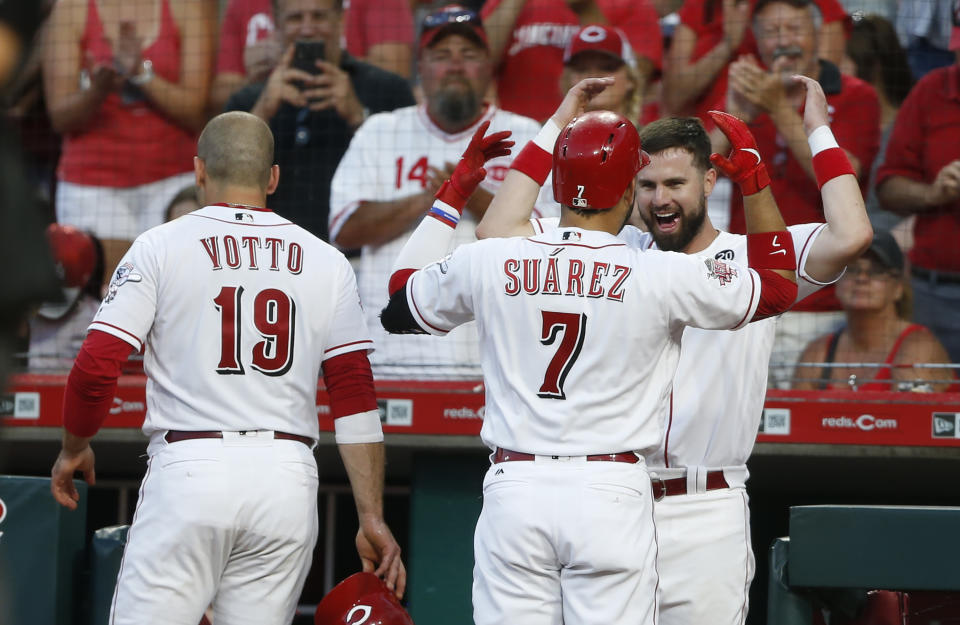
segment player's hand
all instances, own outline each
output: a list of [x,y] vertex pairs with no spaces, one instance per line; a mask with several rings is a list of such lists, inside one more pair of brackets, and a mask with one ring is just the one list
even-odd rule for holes
[[272,71],[257,102],[251,112],[267,122],[275,115],[281,104],[285,102],[293,106],[300,108],[307,106],[308,102],[301,87],[312,85],[316,76],[290,66],[294,55],[294,47],[292,43],[284,53],[276,67]]
[[282,58],[283,52],[280,42],[274,37],[270,36],[246,46],[243,52],[243,58],[245,73],[251,82],[260,82],[264,81]]
[[78,471],[82,472],[85,480],[90,486],[95,484],[95,460],[94,451],[87,445],[78,451],[72,452],[62,449],[51,471],[51,491],[53,496],[58,503],[72,510],[76,510],[79,499],[79,494],[73,482],[74,473]]
[[960,198],[960,160],[954,160],[939,171],[933,183],[930,188],[930,193],[927,203],[932,206],[938,206],[950,203]]
[[791,77],[792,82],[803,84],[806,92],[805,97],[803,120],[805,133],[808,137],[818,127],[829,124],[828,106],[824,92],[819,82],[803,75],[796,74]]
[[741,44],[745,36],[746,30],[750,23],[750,2],[743,0],[723,0],[722,10],[723,22],[723,39],[729,48],[731,54],[735,52]]
[[604,77],[602,78],[588,78],[580,81],[568,91],[552,118],[559,128],[563,128],[579,115],[583,114],[586,106],[591,99],[608,87],[613,85],[616,80],[612,77]]
[[399,599],[403,597],[406,584],[406,571],[400,556],[400,548],[387,525],[381,517],[364,516],[360,521],[360,526],[356,539],[356,544],[364,572],[372,572],[383,580]]
[[304,95],[310,103],[309,108],[314,111],[332,109],[353,128],[359,127],[364,120],[364,108],[357,96],[353,87],[349,74],[333,64],[326,61],[319,60],[315,63],[323,71],[314,77],[311,87],[304,90]]
[[719,111],[709,111],[708,115],[731,143],[731,151],[728,157],[715,153],[710,156],[711,162],[726,175],[740,186],[741,192],[745,195],[751,195],[766,187],[770,181],[757,147],[756,141],[746,124],[732,115]]
[[500,131],[485,137],[490,122],[486,121],[479,126],[447,182],[443,184],[436,194],[437,198],[459,211],[463,209],[469,199],[486,175],[485,163],[492,159],[510,154],[510,149],[515,143],[507,139],[513,134],[509,131]]

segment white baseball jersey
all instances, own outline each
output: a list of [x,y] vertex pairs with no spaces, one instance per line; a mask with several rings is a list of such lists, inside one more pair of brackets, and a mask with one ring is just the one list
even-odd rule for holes
[[316,406],[317,381],[323,359],[373,346],[362,314],[352,268],[340,252],[289,221],[266,209],[224,204],[209,206],[141,234],[121,261],[104,300],[90,327],[119,337],[145,353],[144,368],[147,377],[147,414],[143,429],[146,434],[164,430],[274,430],[318,438]]
[[[513,131],[512,139],[520,147],[539,133],[539,125],[534,120],[501,110],[490,105],[482,117],[473,125],[456,134],[449,134],[440,129],[429,117],[424,106],[413,106],[371,116],[357,131],[332,180],[330,220],[330,237],[334,242],[343,224],[355,211],[361,202],[390,201],[420,193],[426,186],[429,167],[443,168],[446,163],[457,163],[476,129],[483,122],[490,121],[488,134],[504,130]],[[371,361],[378,377],[422,375],[426,373],[476,376],[480,374],[476,329],[472,326],[459,328],[444,339],[389,335],[382,330],[377,316],[388,301],[387,287],[392,265],[409,237],[409,232],[381,246],[363,246],[358,281],[362,302],[378,348]],[[495,158],[485,165],[487,176],[481,187],[494,193],[506,175],[513,156]],[[451,248],[475,241],[476,220],[465,210],[463,216],[455,231]],[[543,205],[549,216],[557,215],[558,206],[546,201]]]
[[[684,331],[679,365],[673,387],[672,404],[663,441],[658,450],[646,458],[649,467],[706,467],[715,468],[745,465],[754,445],[764,404],[769,360],[775,333],[775,318],[754,322],[739,332],[710,332],[691,327]],[[787,227],[792,234],[798,261],[798,302],[826,285],[810,277],[805,268],[811,245],[826,224],[801,224]],[[747,237],[721,231],[708,248],[695,255],[747,264]],[[619,235],[632,248],[643,250],[656,248],[651,235],[632,226],[626,226]],[[531,222],[538,231],[558,227],[554,219],[536,219]]]
[[441,336],[462,324],[477,319],[486,389],[486,410],[480,438],[489,446],[545,455],[592,455],[632,450],[653,451],[661,439],[685,325],[719,329],[742,327],[751,319],[759,302],[760,283],[755,271],[719,260],[661,252],[643,252],[606,233],[564,227],[531,238],[491,239],[458,248],[450,256],[413,274],[407,284],[408,305],[418,324],[427,332]]

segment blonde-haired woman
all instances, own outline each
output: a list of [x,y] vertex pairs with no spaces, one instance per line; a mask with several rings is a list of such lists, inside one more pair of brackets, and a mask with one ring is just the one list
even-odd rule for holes
[[618,29],[610,26],[591,24],[581,27],[567,45],[564,55],[564,69],[561,75],[559,89],[564,95],[577,83],[585,78],[613,77],[616,82],[588,102],[587,110],[611,110],[621,114],[638,124],[642,104],[642,95],[646,88],[645,78],[639,71],[634,53],[624,34]]
[[[820,337],[807,346],[795,371],[793,388],[804,390],[828,389],[881,390],[922,390],[943,391],[955,389],[953,370],[946,368],[926,368],[913,365],[950,362],[945,348],[926,327],[911,322],[912,311],[910,287],[905,275],[904,256],[893,236],[888,231],[877,231],[869,249],[856,261],[848,266],[847,271],[837,284],[836,295],[846,313],[847,325],[836,332]],[[879,367],[831,366],[834,363],[872,363],[885,365]],[[804,363],[824,363],[823,367],[802,365]]]

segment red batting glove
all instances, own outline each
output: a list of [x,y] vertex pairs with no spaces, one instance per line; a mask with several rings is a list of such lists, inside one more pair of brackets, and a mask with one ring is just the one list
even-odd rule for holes
[[514,142],[506,139],[512,135],[511,131],[503,131],[484,136],[490,122],[488,121],[480,125],[474,134],[450,178],[443,183],[435,195],[436,198],[462,213],[469,198],[486,176],[485,163],[494,158],[509,155]]
[[756,140],[745,123],[733,115],[720,111],[709,111],[708,115],[727,137],[732,147],[728,158],[715,153],[710,156],[711,162],[732,180],[738,184],[743,195],[753,195],[769,185],[770,179],[757,148]]

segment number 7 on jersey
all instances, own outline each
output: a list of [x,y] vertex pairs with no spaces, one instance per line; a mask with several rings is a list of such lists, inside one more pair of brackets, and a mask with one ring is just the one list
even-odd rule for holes
[[587,318],[584,313],[566,313],[547,311],[541,311],[542,323],[540,342],[548,346],[557,342],[558,335],[563,332],[558,347],[546,370],[542,384],[537,395],[542,398],[566,400],[563,388],[564,382],[580,353],[584,340]]

